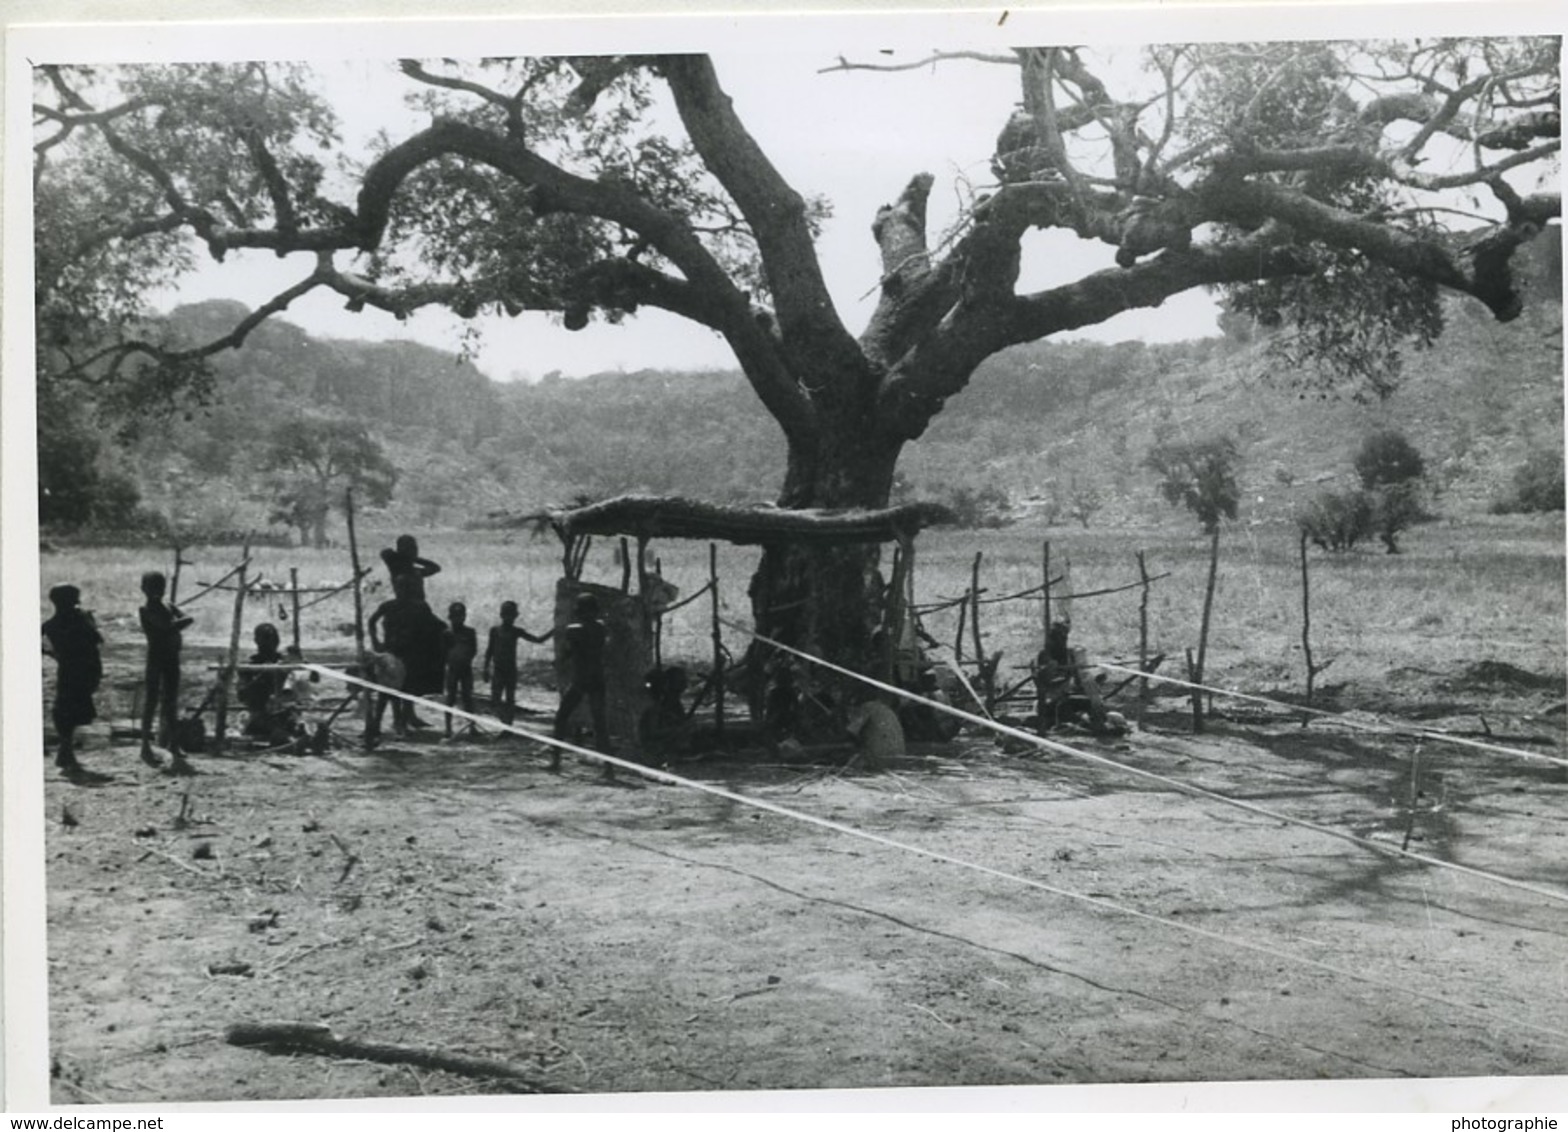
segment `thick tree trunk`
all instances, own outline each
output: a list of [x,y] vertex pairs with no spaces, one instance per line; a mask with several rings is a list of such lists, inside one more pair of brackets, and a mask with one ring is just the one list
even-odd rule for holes
[[[827,547],[796,544],[767,545],[749,590],[757,633],[869,675],[878,675],[880,651],[875,637],[882,615],[884,583],[879,570],[880,547],[875,544]],[[877,440],[872,427],[843,429],[815,444],[792,444],[781,506],[793,508],[876,508],[888,505],[900,443]],[[793,663],[796,683],[832,712],[859,698],[861,690],[826,670]],[[779,668],[774,651],[764,646],[749,651],[752,679],[748,690],[757,715]],[[805,705],[801,717],[822,722],[822,712]]]

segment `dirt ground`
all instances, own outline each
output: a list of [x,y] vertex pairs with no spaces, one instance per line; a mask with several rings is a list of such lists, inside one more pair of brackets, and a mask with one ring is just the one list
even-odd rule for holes
[[[1563,902],[1403,859],[981,732],[920,746],[880,773],[759,753],[679,762],[670,769],[693,779],[996,870],[983,873],[680,787],[631,780],[604,786],[595,768],[572,757],[552,776],[541,746],[502,735],[447,743],[434,731],[367,753],[348,743],[319,756],[250,752],[196,756],[200,777],[175,780],[139,764],[133,742],[110,746],[108,725],[124,726],[136,654],[111,654],[106,719],[90,729],[82,760],[113,780],[87,788],[46,773],[51,1095],[60,1104],[517,1093],[529,1091],[611,1092],[1568,1074],[1568,922]],[[1347,832],[1539,885],[1568,890],[1568,775],[1564,768],[1427,743],[1412,786],[1411,744],[1248,708],[1192,737],[1177,700],[1164,700],[1143,731],[1115,741],[1063,735],[1087,751]],[[1493,733],[1561,758],[1563,677],[1491,665],[1458,672],[1398,673],[1339,707],[1401,710],[1434,726]],[[484,1076],[353,1044],[332,1053],[229,1045],[231,1025],[321,1023],[342,1039],[508,1063],[517,1076]],[[528,702],[548,709],[552,694],[535,686]]]

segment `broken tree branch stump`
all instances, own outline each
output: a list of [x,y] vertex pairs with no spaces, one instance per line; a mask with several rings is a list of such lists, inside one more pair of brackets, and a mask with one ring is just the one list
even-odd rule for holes
[[230,1045],[258,1048],[277,1053],[311,1052],[327,1056],[394,1064],[415,1065],[465,1076],[504,1080],[515,1084],[520,1092],[543,1093],[567,1093],[573,1090],[543,1082],[518,1067],[503,1061],[382,1042],[366,1042],[342,1037],[320,1024],[286,1022],[282,1023],[239,1023],[229,1026],[225,1032],[225,1041]]

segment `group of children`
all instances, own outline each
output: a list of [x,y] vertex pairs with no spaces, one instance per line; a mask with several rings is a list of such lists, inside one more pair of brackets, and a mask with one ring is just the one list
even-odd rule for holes
[[[376,654],[375,681],[404,695],[379,694],[367,733],[367,743],[376,743],[389,702],[396,735],[427,726],[416,716],[412,698],[444,692],[446,704],[473,715],[474,663],[478,656],[478,632],[468,623],[468,609],[462,601],[449,604],[445,624],[437,617],[426,598],[425,579],[441,572],[439,564],[420,556],[416,539],[406,534],[381,555],[390,575],[394,596],[376,608],[367,623],[372,648]],[[588,702],[597,746],[608,753],[609,743],[605,697],[604,652],[607,634],[593,595],[583,595],[576,601],[571,622],[561,632],[566,679],[552,733],[564,739],[568,720],[581,703]],[[519,606],[509,599],[500,605],[500,622],[490,629],[481,665],[481,678],[489,683],[492,708],[499,721],[510,726],[516,716],[516,691],[519,675],[516,646],[522,640],[541,645],[556,636],[553,628],[537,635],[518,624]],[[560,748],[552,748],[550,769],[560,769]],[[445,727],[448,738],[454,733],[454,716],[448,712]],[[605,764],[605,776],[613,778],[613,768]]]
[[[427,726],[415,715],[413,698],[444,692],[446,704],[473,715],[474,662],[478,657],[478,632],[468,624],[468,609],[462,601],[449,604],[444,625],[431,608],[425,594],[425,579],[441,572],[439,564],[420,556],[416,539],[403,534],[393,548],[381,552],[392,582],[394,596],[376,609],[367,621],[372,647],[377,655],[376,682],[404,695],[379,694],[366,740],[376,743],[389,701],[396,734]],[[596,745],[607,753],[610,747],[605,696],[604,655],[607,635],[595,597],[583,594],[575,602],[572,619],[562,630],[561,653],[565,666],[565,680],[553,729],[554,737],[565,738],[568,721],[581,703],[588,703]],[[489,630],[480,676],[489,684],[492,709],[502,724],[510,725],[516,717],[516,690],[519,676],[517,649],[519,640],[542,645],[557,635],[553,628],[537,635],[518,624],[519,606],[509,599],[499,606],[500,621]],[[552,747],[550,769],[559,770],[561,749]],[[454,716],[448,712],[445,726],[448,737],[454,733]],[[605,776],[613,779],[613,768],[605,763]]]
[[[372,648],[378,655],[375,667],[376,682],[415,698],[444,692],[447,704],[473,714],[473,666],[478,654],[477,631],[468,624],[468,609],[462,601],[449,604],[444,624],[430,607],[425,594],[425,579],[440,572],[439,564],[420,556],[415,538],[403,534],[394,548],[382,551],[395,595],[374,610],[367,623]],[[518,605],[508,600],[501,605],[501,623],[491,628],[482,665],[482,676],[489,682],[497,716],[508,725],[514,720],[518,674],[516,647],[519,639],[541,644],[551,639],[553,630],[538,636],[517,625]],[[415,714],[412,701],[381,694],[374,713],[369,738],[376,741],[389,700],[391,704],[394,731],[400,735],[427,725]],[[453,735],[453,715],[447,714],[446,733]]]
[[[56,658],[58,672],[52,719],[59,739],[55,764],[72,781],[103,781],[106,776],[87,770],[75,755],[75,731],[96,719],[95,694],[102,680],[101,637],[91,613],[81,608],[80,588],[70,584],[54,585],[49,594],[55,614],[42,625],[45,651]],[[192,621],[164,599],[168,581],[160,571],[143,574],[140,587],[146,600],[139,610],[139,621],[147,642],[144,682],[140,759],[152,767],[164,765],[154,749],[154,735],[171,754],[166,772],[182,776],[194,773],[180,742],[178,712],[182,634]],[[160,730],[152,730],[155,716]]]
[[[478,655],[478,639],[463,602],[452,602],[444,624],[425,600],[425,579],[440,572],[440,565],[420,556],[416,539],[406,534],[381,554],[390,574],[394,597],[377,607],[368,620],[375,682],[412,698],[444,693],[447,705],[473,714],[473,664]],[[59,740],[55,763],[72,781],[101,781],[106,777],[87,770],[76,757],[75,731],[96,719],[95,694],[102,679],[101,636],[91,614],[81,608],[79,588],[60,584],[49,591],[55,614],[42,625],[45,652],[55,657],[58,668],[52,719]],[[164,766],[154,743],[170,752],[166,774],[195,774],[182,747],[178,714],[182,633],[193,621],[165,599],[167,580],[160,571],[144,573],[139,621],[147,642],[140,756],[149,766]],[[581,595],[561,635],[566,677],[552,733],[564,739],[569,718],[581,703],[588,703],[597,748],[609,753],[604,667],[607,634],[594,596]],[[280,717],[275,707],[290,685],[287,666],[300,660],[295,650],[281,651],[277,627],[265,622],[254,630],[258,652],[240,674],[239,697],[250,713],[249,733],[266,737]],[[506,600],[500,607],[500,623],[491,628],[482,662],[482,678],[489,683],[494,714],[505,725],[516,719],[517,641],[541,644],[555,636],[554,628],[536,636],[518,624],[518,603]],[[416,716],[412,700],[383,693],[378,696],[366,742],[376,742],[387,705],[391,703],[396,734],[429,726]],[[552,748],[551,770],[560,769],[560,748]],[[453,716],[448,713],[445,732],[453,734]]]

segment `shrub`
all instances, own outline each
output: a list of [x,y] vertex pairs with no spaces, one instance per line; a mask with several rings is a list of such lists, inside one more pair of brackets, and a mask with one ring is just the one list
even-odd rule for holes
[[1492,513],[1538,513],[1565,511],[1565,489],[1564,462],[1562,453],[1551,450],[1538,450],[1529,455],[1515,471],[1510,492],[1492,503]]
[[1424,459],[1412,443],[1398,430],[1381,430],[1366,437],[1355,456],[1354,465],[1363,487],[1369,491],[1421,479],[1425,473]]
[[962,485],[951,488],[944,502],[955,514],[955,525],[963,529],[986,528],[1000,528],[1013,522],[1010,515],[1011,503],[1006,491],[994,485],[989,485],[978,490]]
[[1340,492],[1326,491],[1308,502],[1297,517],[1298,526],[1312,543],[1322,549],[1337,553],[1352,550],[1356,543],[1368,537],[1374,530],[1374,502],[1371,494],[1362,489]]
[[1340,492],[1325,492],[1309,502],[1297,516],[1298,525],[1312,543],[1322,549],[1336,553],[1351,550],[1358,543],[1376,534],[1390,553],[1398,553],[1397,536],[1403,531],[1432,517],[1423,504],[1419,487],[1413,480],[1372,491],[1357,489]]

